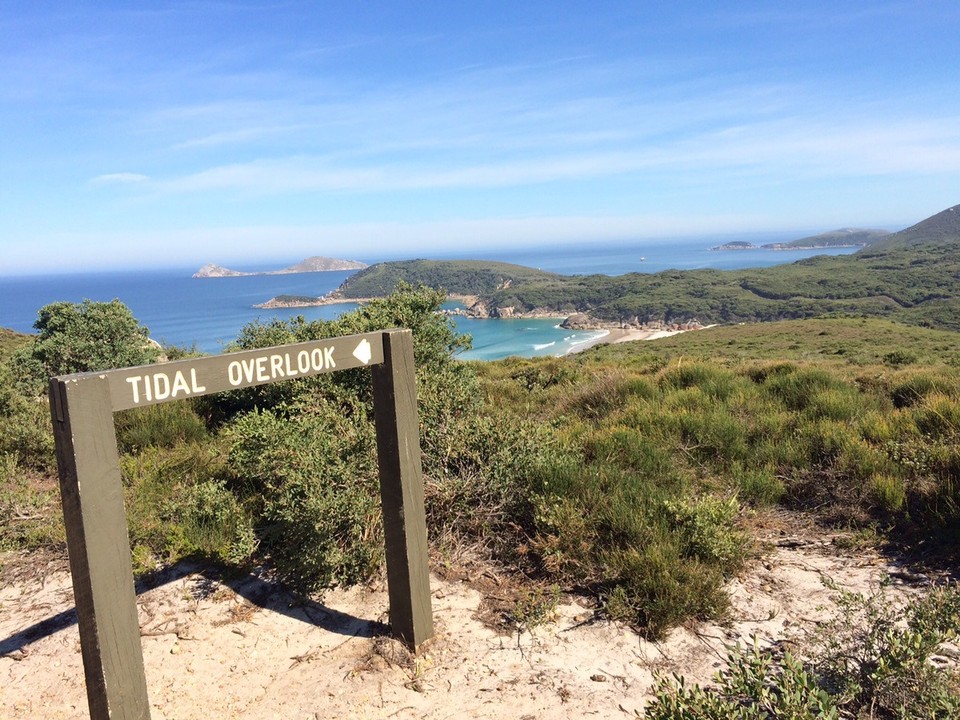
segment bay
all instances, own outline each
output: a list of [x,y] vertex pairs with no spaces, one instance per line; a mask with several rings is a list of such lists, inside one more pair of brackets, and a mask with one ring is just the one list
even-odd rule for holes
[[[309,320],[331,319],[357,306],[352,303],[296,309],[258,309],[253,306],[278,295],[322,295],[338,287],[353,271],[194,279],[195,267],[118,272],[0,277],[0,325],[20,332],[32,332],[39,308],[54,301],[108,301],[116,298],[124,302],[158,342],[214,353],[222,352],[247,323],[302,315]],[[715,238],[707,240],[571,246],[556,248],[520,248],[489,253],[473,253],[459,257],[499,260],[564,274],[617,274],[707,267],[726,269],[767,266],[823,254],[850,253],[852,248],[809,251],[772,251],[768,250],[710,251],[718,242]],[[478,320],[454,316],[457,329],[473,336],[473,349],[462,354],[464,359],[491,360],[511,356],[561,355],[598,336],[598,331],[570,331],[559,327],[559,319]],[[458,257],[454,252],[431,255],[440,258]],[[272,267],[282,267],[289,262],[279,261]],[[375,263],[381,258],[361,258]],[[780,238],[765,238],[764,243]]]

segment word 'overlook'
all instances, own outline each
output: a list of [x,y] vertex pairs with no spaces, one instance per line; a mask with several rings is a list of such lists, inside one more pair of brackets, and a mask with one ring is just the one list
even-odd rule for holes
[[346,363],[346,367],[356,366],[356,360],[364,366],[370,363],[373,355],[372,345],[365,337],[354,347],[350,344],[345,352],[337,353],[336,345],[294,348],[254,353],[240,353],[233,359],[228,355],[215,359],[215,365],[200,359],[195,366],[178,363],[172,367],[151,367],[148,372],[127,375],[119,384],[127,398],[125,402],[128,407],[201,395],[207,393],[311,375],[338,369],[338,361]]

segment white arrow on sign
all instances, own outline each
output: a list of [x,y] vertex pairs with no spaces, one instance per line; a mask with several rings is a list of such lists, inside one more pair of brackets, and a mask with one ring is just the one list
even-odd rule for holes
[[372,351],[370,343],[367,339],[363,339],[354,350],[352,354],[365,365],[369,363],[372,356]]

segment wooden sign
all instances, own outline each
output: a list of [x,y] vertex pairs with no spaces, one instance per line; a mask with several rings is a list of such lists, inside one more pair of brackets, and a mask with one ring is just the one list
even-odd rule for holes
[[392,633],[414,650],[433,634],[423,489],[413,357],[412,334],[408,329],[384,331],[147,366],[51,378],[49,392],[64,515],[90,713],[93,720],[150,718],[113,415],[115,411],[351,368],[371,367]]

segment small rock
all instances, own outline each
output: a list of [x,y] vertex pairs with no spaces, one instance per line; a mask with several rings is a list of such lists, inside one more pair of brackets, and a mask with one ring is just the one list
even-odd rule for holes
[[590,676],[590,679],[595,682],[607,682],[608,678],[605,675],[597,673],[599,674],[594,674]]

